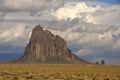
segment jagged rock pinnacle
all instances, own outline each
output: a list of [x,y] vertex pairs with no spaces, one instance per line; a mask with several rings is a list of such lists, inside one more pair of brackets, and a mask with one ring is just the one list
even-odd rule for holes
[[41,25],[36,26],[32,31],[32,34],[29,42],[25,49],[25,51],[23,55],[18,61],[18,62],[31,63],[59,63],[57,64],[64,63],[87,63],[87,62],[79,58],[71,52],[71,50],[67,48],[67,45],[65,40],[59,36],[57,35],[53,35],[49,30],[45,29],[42,28]]

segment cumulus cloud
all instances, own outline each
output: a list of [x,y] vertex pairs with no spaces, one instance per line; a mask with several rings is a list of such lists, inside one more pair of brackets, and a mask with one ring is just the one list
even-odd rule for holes
[[5,11],[11,11],[9,12],[14,11],[34,11],[38,10],[51,9],[55,9],[59,7],[63,4],[63,1],[61,0],[5,0],[1,2],[1,6],[0,10]]
[[[24,26],[23,28],[21,24],[19,25],[17,26],[19,27],[13,27],[6,30],[0,32],[0,37],[1,41],[0,39],[1,43],[2,41],[5,42],[7,42],[16,38],[24,35]],[[24,25],[24,24],[23,23],[23,25]]]
[[27,27],[27,25],[22,23],[23,24],[17,24],[12,27],[2,28],[4,29],[0,28],[3,30],[0,30],[0,43],[1,45],[5,45],[9,44],[9,45],[21,47],[19,46],[25,46],[27,44],[30,37],[31,28],[33,27]]
[[120,5],[112,5],[114,6],[109,6],[104,8],[101,12],[101,10],[98,12],[96,12],[90,16],[93,16],[89,18],[92,18],[94,21],[95,19],[97,24],[101,24],[114,25],[119,25],[120,27],[120,17],[119,19],[120,14],[120,10],[119,9]]
[[61,7],[58,9],[57,10],[53,15],[57,17],[59,21],[60,20],[66,20],[70,19],[71,20],[77,18],[82,19],[88,23],[96,24],[100,24],[115,25],[120,25],[120,21],[119,23],[120,19],[119,17],[120,15],[120,11],[119,9],[120,5],[111,5],[113,6],[109,5],[108,6],[98,5],[88,5],[87,3],[83,2],[70,2],[66,4],[62,7]]
[[99,10],[100,6],[92,7],[93,6],[88,7],[84,2],[77,2],[79,3],[75,2],[73,3],[72,1],[72,3],[68,3],[64,5],[64,6],[60,8],[55,12],[55,16],[59,18],[57,19],[63,19],[67,20],[68,19],[81,18],[80,12],[81,13],[92,13],[98,10]]

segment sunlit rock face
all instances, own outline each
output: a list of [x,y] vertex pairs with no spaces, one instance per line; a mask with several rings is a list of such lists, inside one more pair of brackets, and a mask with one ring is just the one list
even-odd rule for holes
[[59,36],[58,35],[54,35],[49,31],[46,29],[44,29],[39,25],[37,26],[33,29],[31,37],[29,42],[25,49],[24,55],[16,62],[32,63],[59,63],[57,64],[64,63],[79,63],[84,64],[89,63],[79,58],[71,52],[71,50],[67,48],[67,45],[65,40]]

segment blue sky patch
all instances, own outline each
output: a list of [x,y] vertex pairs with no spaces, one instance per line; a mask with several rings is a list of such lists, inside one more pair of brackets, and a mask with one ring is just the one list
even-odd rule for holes
[[95,0],[98,1],[107,3],[114,4],[120,4],[120,0]]

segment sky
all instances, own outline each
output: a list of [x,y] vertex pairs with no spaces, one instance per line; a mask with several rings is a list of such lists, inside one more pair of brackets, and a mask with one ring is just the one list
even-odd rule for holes
[[67,41],[67,45],[72,51],[75,54],[86,60],[93,62],[104,60],[109,64],[120,64],[120,8],[120,1],[118,0],[0,0],[0,54],[11,54],[13,53],[18,54],[22,54],[24,53],[24,49],[28,42],[31,34],[32,29],[37,25],[39,24],[43,26],[45,28],[51,31],[54,35],[59,35]]
[[[120,0],[98,0],[98,1],[100,1],[100,2],[106,2],[106,3],[110,3],[110,4],[120,4]],[[97,0],[96,0],[97,1]]]

